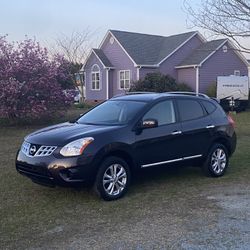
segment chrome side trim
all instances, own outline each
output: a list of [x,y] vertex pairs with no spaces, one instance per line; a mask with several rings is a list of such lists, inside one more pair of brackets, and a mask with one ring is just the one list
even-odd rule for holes
[[195,155],[186,157],[179,158],[171,160],[159,162],[153,163],[142,165],[141,164],[141,168],[149,167],[154,166],[161,165],[165,164],[170,163],[181,161],[191,159],[202,157],[202,156],[200,153],[199,155]]
[[198,155],[197,155],[185,157],[182,159],[184,160],[196,158],[202,157],[202,155],[200,154]]
[[143,168],[153,166],[165,164],[175,162],[184,160],[182,159],[184,158],[179,158],[177,159],[176,159],[165,161],[155,163],[147,164],[140,166]]

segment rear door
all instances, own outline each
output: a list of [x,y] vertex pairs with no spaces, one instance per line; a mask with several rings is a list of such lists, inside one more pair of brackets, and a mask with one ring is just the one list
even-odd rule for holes
[[134,149],[135,154],[137,161],[141,167],[146,167],[164,164],[163,162],[169,162],[176,161],[180,160],[182,148],[181,139],[181,124],[177,121],[177,117],[173,100],[168,99],[160,102],[156,104],[143,116],[142,121],[148,119],[156,119],[158,122],[158,127],[152,128],[143,129],[139,135],[136,135],[136,141]]
[[178,108],[179,118],[181,122],[182,140],[183,157],[186,159],[198,158],[202,156],[207,152],[208,148],[211,144],[213,136],[214,130],[214,125],[211,116],[207,115],[207,113],[200,103],[198,99],[192,98],[178,98],[176,102]]

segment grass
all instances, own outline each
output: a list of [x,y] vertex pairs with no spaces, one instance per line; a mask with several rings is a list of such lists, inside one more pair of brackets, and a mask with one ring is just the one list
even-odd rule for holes
[[[41,126],[7,127],[0,128],[0,233],[1,249],[23,249],[34,248],[47,249],[54,248],[63,249],[77,248],[82,249],[81,245],[76,245],[83,240],[86,248],[103,245],[117,241],[115,228],[119,225],[119,229],[123,234],[127,245],[135,249],[134,241],[138,240],[136,244],[141,240],[147,242],[147,228],[148,218],[154,218],[157,224],[165,216],[176,218],[172,225],[178,224],[182,218],[188,215],[184,208],[189,207],[194,209],[198,199],[202,208],[207,209],[207,205],[203,205],[200,194],[205,190],[211,190],[224,187],[229,192],[232,185],[248,183],[250,176],[250,111],[234,115],[238,139],[237,150],[231,159],[227,175],[222,178],[205,178],[198,168],[176,169],[160,169],[148,170],[141,174],[132,185],[126,197],[115,202],[105,202],[96,197],[90,189],[79,190],[62,188],[56,188],[52,189],[34,184],[28,179],[18,174],[15,169],[15,155],[22,142],[25,135],[35,130]],[[135,223],[138,223],[136,228],[141,227],[143,235],[133,237]],[[67,115],[71,119],[82,113],[82,110],[73,110]],[[99,236],[107,237],[106,242]],[[107,229],[111,233],[108,237],[106,233]],[[156,238],[156,242],[160,242],[160,238]]]

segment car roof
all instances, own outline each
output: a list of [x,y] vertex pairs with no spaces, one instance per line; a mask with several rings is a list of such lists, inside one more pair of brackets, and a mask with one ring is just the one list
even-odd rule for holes
[[198,95],[198,96],[193,92],[166,92],[162,93],[150,92],[127,92],[129,93],[117,95],[111,98],[111,100],[119,100],[126,101],[124,100],[137,101],[148,102],[159,99],[165,97],[181,97],[179,96],[190,98],[207,99],[209,100],[210,98],[205,95],[201,94]]

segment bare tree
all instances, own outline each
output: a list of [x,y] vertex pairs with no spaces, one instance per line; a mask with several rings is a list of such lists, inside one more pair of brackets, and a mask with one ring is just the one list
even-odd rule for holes
[[[96,31],[91,31],[87,27],[87,29],[80,31],[74,31],[70,34],[60,33],[55,40],[54,46],[50,46],[54,54],[62,54],[69,64],[68,71],[69,75],[73,84],[78,88],[81,93],[83,97],[84,90],[83,83],[79,81],[79,72],[93,44],[93,38]],[[78,73],[78,79],[74,76]]]
[[250,48],[243,46],[241,38],[250,38],[250,0],[201,0],[199,5],[193,6],[188,0],[184,0],[184,8],[188,15],[188,20],[192,27],[198,27],[209,31],[216,35],[222,35],[232,39],[239,47],[242,52],[250,53]]
[[61,32],[55,40],[55,43],[57,51],[61,54],[63,54],[68,61],[74,64],[82,64],[86,58],[88,54],[92,44],[92,40],[94,33],[89,30],[90,29],[84,29],[86,30],[78,31],[74,31],[69,35],[62,33]]

